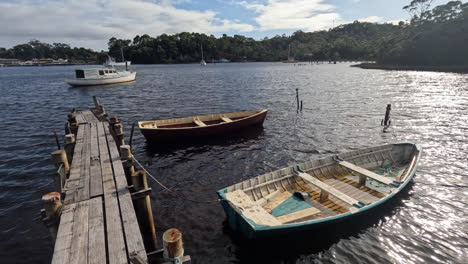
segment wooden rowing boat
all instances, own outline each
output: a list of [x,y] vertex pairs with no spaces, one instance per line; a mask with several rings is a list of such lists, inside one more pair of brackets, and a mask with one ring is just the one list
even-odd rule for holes
[[218,191],[218,195],[228,218],[229,223],[233,229],[240,232],[247,238],[263,237],[322,227],[326,225],[357,216],[375,208],[393,197],[405,187],[414,175],[421,155],[421,147],[412,143],[397,143],[359,150],[309,161],[265,174],[233,185]]
[[262,124],[266,118],[267,110],[258,110],[238,112],[189,117],[163,120],[144,121],[138,122],[140,130],[147,140],[164,140],[190,138],[208,136],[225,133],[250,126]]

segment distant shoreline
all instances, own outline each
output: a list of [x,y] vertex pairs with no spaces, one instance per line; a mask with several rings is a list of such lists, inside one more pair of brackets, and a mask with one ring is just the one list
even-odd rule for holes
[[468,65],[460,66],[424,66],[402,65],[390,65],[374,63],[359,63],[361,64],[351,65],[351,67],[358,67],[364,69],[375,69],[388,70],[411,71],[428,71],[445,72],[464,73],[468,73]]

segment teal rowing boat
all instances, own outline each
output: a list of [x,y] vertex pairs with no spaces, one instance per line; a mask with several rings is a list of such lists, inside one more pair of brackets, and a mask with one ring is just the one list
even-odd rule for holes
[[414,175],[421,156],[421,147],[412,143],[397,143],[353,151],[309,161],[258,176],[222,189],[217,192],[227,216],[229,223],[233,229],[240,232],[247,238],[265,237],[317,228],[362,214],[377,207],[393,197],[405,187]]

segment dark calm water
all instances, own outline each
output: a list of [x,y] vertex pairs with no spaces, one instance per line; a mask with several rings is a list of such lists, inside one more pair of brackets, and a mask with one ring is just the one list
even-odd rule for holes
[[[0,68],[0,263],[50,263],[53,247],[47,229],[38,221],[42,195],[53,190],[53,165],[49,163],[50,153],[56,149],[53,131],[62,136],[66,114],[71,108],[84,109],[93,105],[91,96],[98,96],[109,114],[120,116],[128,140],[132,121],[162,119],[240,110],[269,108],[269,113],[263,129],[255,129],[224,139],[217,139],[197,145],[166,147],[148,145],[139,131],[135,131],[134,154],[167,186],[194,199],[211,200],[216,198],[215,191],[242,180],[296,163],[330,154],[387,143],[409,141],[422,144],[423,157],[414,180],[406,190],[373,214],[322,230],[262,241],[244,242],[227,227],[223,210],[219,204],[199,204],[177,199],[152,182],[152,205],[159,237],[164,230],[175,226],[183,232],[186,252],[197,263],[468,263],[468,257],[468,123],[468,75],[447,73],[381,71],[352,68],[348,64],[300,66],[278,63],[237,63],[206,66],[186,65],[136,66],[138,81],[126,84],[83,88],[69,88],[63,78],[72,75],[74,67]],[[392,104],[393,129],[391,133],[382,133],[380,125],[387,102]],[[304,111],[298,115],[295,110],[295,91],[297,87],[304,102]]]

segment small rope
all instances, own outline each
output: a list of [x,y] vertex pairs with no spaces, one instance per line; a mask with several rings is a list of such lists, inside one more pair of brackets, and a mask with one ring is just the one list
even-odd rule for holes
[[178,197],[192,202],[201,203],[213,203],[221,201],[222,199],[211,200],[205,201],[193,200],[195,199],[188,198],[181,194],[170,189],[160,182],[149,172],[143,166],[133,155],[132,158],[136,163],[137,163],[139,167],[145,171],[150,177],[152,179],[163,188],[175,196],[179,196]]

